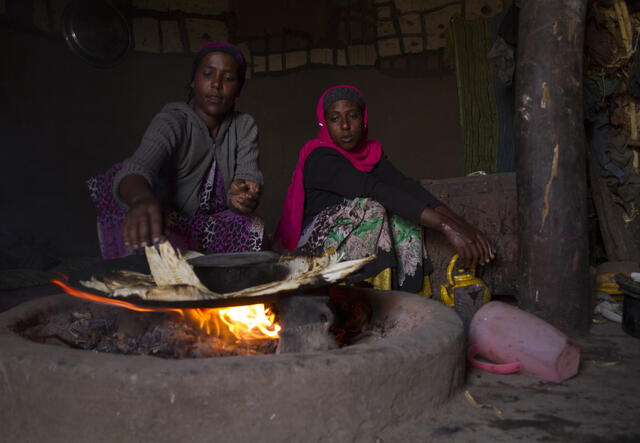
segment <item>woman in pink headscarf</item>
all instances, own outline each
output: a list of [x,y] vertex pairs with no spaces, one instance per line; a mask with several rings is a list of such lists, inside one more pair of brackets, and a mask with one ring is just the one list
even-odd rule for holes
[[422,227],[438,229],[444,234],[464,260],[471,265],[488,263],[494,256],[495,251],[483,234],[456,215],[421,186],[398,171],[384,154],[380,142],[367,139],[367,109],[363,96],[354,86],[342,85],[327,89],[319,100],[317,108],[317,117],[320,128],[317,137],[307,142],[302,149],[286,197],[280,222],[275,237],[275,247],[309,255],[318,255],[331,248],[344,255],[344,260],[361,258],[375,254],[377,258],[367,266],[358,278],[369,277],[376,287],[430,294],[430,287],[426,286],[427,276],[433,269],[424,247]]

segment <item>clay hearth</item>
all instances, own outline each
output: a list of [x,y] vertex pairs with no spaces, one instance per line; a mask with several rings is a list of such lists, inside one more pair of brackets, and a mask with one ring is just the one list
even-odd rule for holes
[[461,322],[453,311],[440,303],[411,294],[367,289],[340,289],[340,297],[369,297],[374,321],[391,326],[383,338],[324,352],[171,360],[147,356],[133,356],[92,352],[32,342],[14,333],[16,323],[62,309],[72,309],[82,302],[67,295],[58,295],[23,304],[0,315],[0,428],[6,441],[191,441],[330,441],[371,440],[382,429],[434,410],[448,399],[461,384],[464,371],[463,335]]

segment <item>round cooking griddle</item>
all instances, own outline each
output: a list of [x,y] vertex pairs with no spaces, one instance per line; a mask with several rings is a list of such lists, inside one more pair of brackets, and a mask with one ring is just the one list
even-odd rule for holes
[[136,295],[119,297],[111,296],[94,291],[90,292],[80,284],[70,284],[61,280],[51,281],[62,288],[66,293],[79,298],[105,304],[132,309],[143,308],[150,308],[156,310],[219,308],[276,302],[280,299],[293,295],[317,295],[328,288],[328,284],[321,283],[305,285],[295,289],[277,292],[273,294],[197,300],[166,301],[152,300],[146,300]]
[[117,9],[102,0],[72,0],[66,6],[63,13],[63,33],[65,40],[72,51],[86,62],[94,66],[105,68],[113,66],[122,60],[127,53],[131,43],[131,33],[127,21]]

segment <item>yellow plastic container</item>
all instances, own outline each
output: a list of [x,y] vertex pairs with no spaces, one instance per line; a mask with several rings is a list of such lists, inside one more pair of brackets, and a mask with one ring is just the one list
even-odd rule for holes
[[613,296],[614,299],[618,301],[623,301],[623,292],[620,288],[614,277],[618,272],[608,272],[606,273],[601,273],[597,274],[596,279],[596,291],[601,291]]

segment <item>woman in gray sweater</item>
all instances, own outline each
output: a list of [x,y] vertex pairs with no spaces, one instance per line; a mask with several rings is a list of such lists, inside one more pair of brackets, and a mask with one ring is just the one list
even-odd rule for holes
[[254,119],[250,115],[234,111],[234,102],[239,95],[245,79],[246,63],[240,49],[226,42],[211,42],[200,48],[194,60],[188,102],[169,103],[154,118],[147,129],[140,145],[131,157],[113,167],[108,172],[89,181],[91,194],[98,211],[99,239],[104,258],[120,257],[166,237],[178,248],[206,252],[235,252],[261,249],[264,227],[262,219],[252,214],[258,204],[263,183],[258,161],[258,130]]

